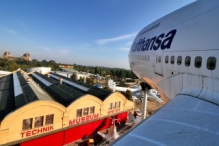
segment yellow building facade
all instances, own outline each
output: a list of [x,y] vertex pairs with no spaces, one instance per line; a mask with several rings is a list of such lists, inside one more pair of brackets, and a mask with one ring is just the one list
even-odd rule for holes
[[[40,138],[45,137],[45,138],[58,133],[62,134],[66,130],[73,129],[77,127],[85,126],[87,124],[91,124],[109,117],[118,115],[127,116],[126,112],[134,110],[134,102],[127,100],[120,92],[115,92],[111,94],[103,101],[96,97],[92,95],[87,94],[79,98],[74,101],[67,107],[64,106],[54,101],[40,100],[34,101],[19,108],[9,114],[1,121],[0,128],[0,145],[11,145],[16,144],[25,145],[24,143],[35,139],[40,140]],[[65,136],[61,137],[65,139]],[[53,145],[58,145],[57,143]]]

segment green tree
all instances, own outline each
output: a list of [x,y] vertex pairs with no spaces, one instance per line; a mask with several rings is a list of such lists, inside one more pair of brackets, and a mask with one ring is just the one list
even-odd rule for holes
[[85,80],[85,78],[81,76],[80,76],[79,80],[80,82],[84,82]]
[[38,60],[34,59],[32,61],[32,65],[34,66],[38,66],[37,65]]
[[113,90],[108,87],[110,86],[107,85],[102,89],[113,92]]
[[88,77],[90,78],[86,78],[86,84],[93,85],[94,83],[94,81],[92,77]]
[[131,101],[132,101],[132,92],[131,91],[127,89],[126,93],[125,94],[126,98]]
[[42,60],[42,66],[47,66],[47,64],[48,64],[46,60]]
[[77,80],[77,74],[75,73],[73,73],[71,77],[72,79]]
[[100,68],[96,66],[95,69],[95,74],[100,74]]

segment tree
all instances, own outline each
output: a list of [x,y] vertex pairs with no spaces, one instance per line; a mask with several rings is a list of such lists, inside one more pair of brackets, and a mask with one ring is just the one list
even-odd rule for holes
[[94,81],[92,77],[88,77],[90,78],[86,78],[86,83],[90,85],[93,85],[94,83]]
[[100,68],[96,66],[95,69],[95,74],[100,74]]
[[57,63],[53,60],[51,60],[47,63],[50,65],[55,65]]
[[71,77],[72,79],[77,80],[77,74],[75,73],[73,73]]
[[109,86],[107,85],[102,89],[113,92],[113,89],[109,88]]
[[38,60],[34,59],[32,61],[32,65],[35,66],[37,65]]
[[132,92],[131,91],[127,89],[126,93],[125,94],[126,98],[131,101],[132,101]]
[[79,80],[80,82],[84,82],[85,80],[85,78],[81,76],[80,76]]
[[46,60],[42,60],[42,66],[47,66],[47,61]]

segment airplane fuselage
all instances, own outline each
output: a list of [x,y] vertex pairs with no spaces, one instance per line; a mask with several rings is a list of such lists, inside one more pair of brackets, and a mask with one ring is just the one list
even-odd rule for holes
[[[139,32],[133,43],[129,53],[129,59],[130,67],[137,76],[159,91],[162,96],[167,99],[171,99],[180,94],[194,96],[214,103],[219,104],[219,93],[219,67],[216,59],[219,57],[219,21],[218,17],[219,11],[219,1],[215,0],[209,1],[202,1],[198,1],[176,11],[152,23]],[[212,94],[212,99],[207,95]]]

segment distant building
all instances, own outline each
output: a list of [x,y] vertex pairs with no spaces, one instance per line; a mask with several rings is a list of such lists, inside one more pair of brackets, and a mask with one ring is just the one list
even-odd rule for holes
[[26,71],[27,73],[34,72],[34,71],[38,72],[42,74],[45,74],[51,72],[51,67],[34,67],[32,68],[27,68]]
[[7,51],[3,53],[5,54],[2,55],[2,58],[6,58],[10,60],[23,59],[29,61],[31,61],[30,54],[31,53],[27,52],[24,54],[22,54],[24,55],[20,57],[16,56],[12,56],[10,52],[11,51]]

